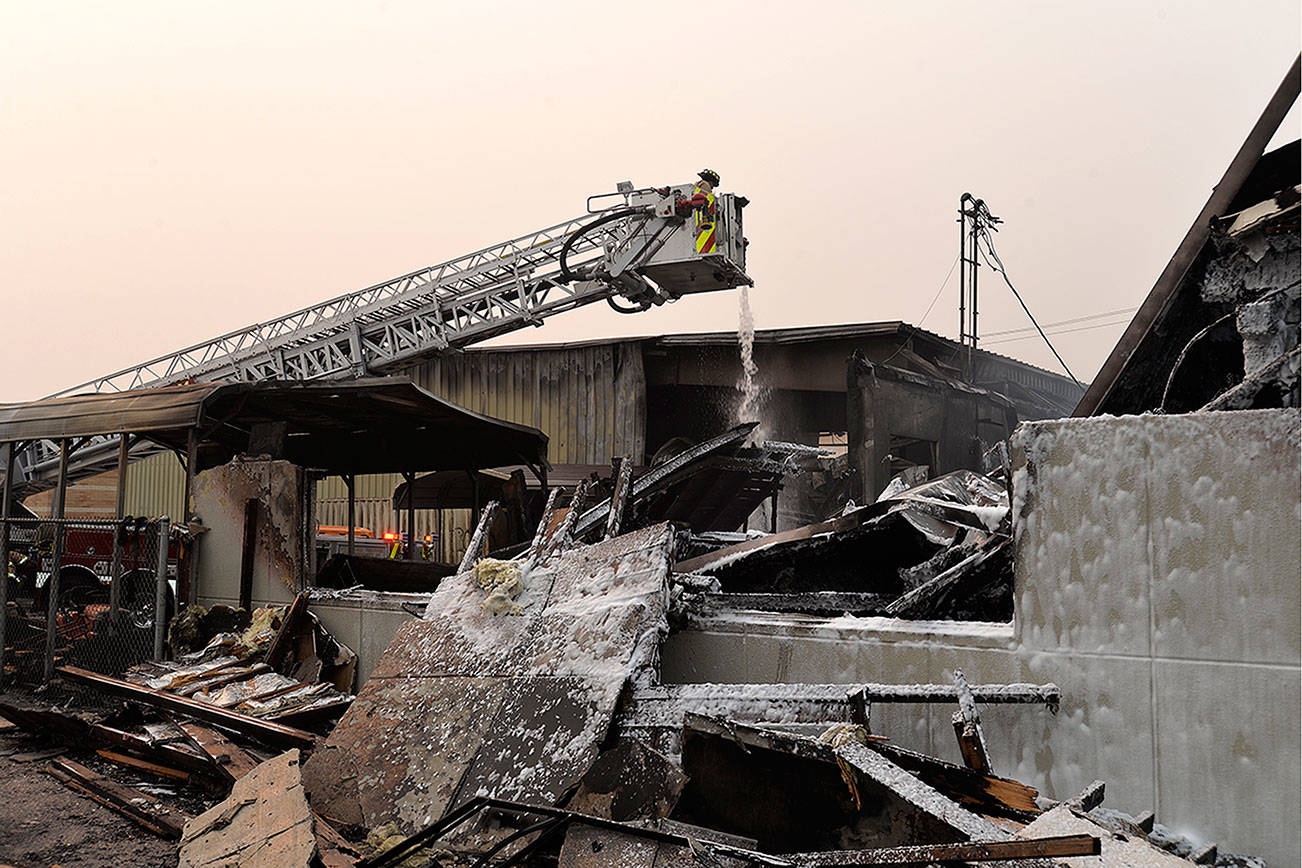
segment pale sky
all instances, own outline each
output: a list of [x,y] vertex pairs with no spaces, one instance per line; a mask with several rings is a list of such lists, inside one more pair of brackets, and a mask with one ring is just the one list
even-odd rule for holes
[[[922,317],[958,253],[954,210],[963,191],[982,197],[1005,222],[996,240],[1008,270],[1042,324],[1132,308],[1141,302],[1300,49],[1298,0],[1243,2],[593,3],[565,2],[213,3],[8,3],[0,7],[0,163],[5,167],[0,252],[6,326],[0,352],[0,402],[32,399],[206,338],[580,215],[587,197],[628,178],[640,187],[685,182],[707,164],[721,173],[723,189],[744,194],[757,328]],[[722,292],[630,317],[597,305],[512,336],[519,343],[737,328],[737,296]],[[1082,380],[1095,374],[1130,315],[1060,325],[1054,342]],[[1029,325],[1010,295],[986,269],[982,285],[982,334]],[[958,288],[955,274],[923,326],[955,337]],[[996,343],[987,348],[1055,368],[1039,338]],[[1274,144],[1299,136],[1296,108]]]

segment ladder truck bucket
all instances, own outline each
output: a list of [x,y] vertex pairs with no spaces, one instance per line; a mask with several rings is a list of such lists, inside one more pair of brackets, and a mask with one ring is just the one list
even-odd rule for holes
[[[647,253],[634,270],[652,281],[670,298],[677,298],[687,294],[730,289],[754,283],[746,274],[746,240],[743,233],[743,210],[749,200],[734,194],[717,194],[714,221],[700,224],[691,216],[666,228],[660,219],[634,223],[625,244],[631,248],[646,245]],[[667,198],[654,193],[633,195],[631,205],[656,205],[658,217],[666,217],[664,204],[678,196],[689,198],[693,189],[690,184],[672,188]]]

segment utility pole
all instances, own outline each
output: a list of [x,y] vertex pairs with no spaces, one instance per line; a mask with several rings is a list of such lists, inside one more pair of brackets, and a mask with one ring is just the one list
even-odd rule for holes
[[974,352],[978,342],[978,306],[977,301],[979,258],[978,244],[981,235],[988,230],[997,231],[997,225],[1003,221],[991,213],[983,200],[964,192],[960,199],[959,215],[960,231],[960,343],[963,355],[963,375],[970,383],[975,379]]

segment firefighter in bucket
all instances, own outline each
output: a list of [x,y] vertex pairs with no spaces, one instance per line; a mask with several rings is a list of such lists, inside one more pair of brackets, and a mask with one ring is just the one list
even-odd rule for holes
[[720,181],[718,173],[708,168],[698,173],[700,180],[695,186],[691,197],[680,201],[678,207],[679,215],[685,217],[691,215],[693,219],[693,230],[696,253],[701,254],[716,253],[716,202],[714,192]]

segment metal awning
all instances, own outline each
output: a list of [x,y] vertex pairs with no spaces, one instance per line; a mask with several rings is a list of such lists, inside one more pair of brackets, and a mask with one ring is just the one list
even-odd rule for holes
[[197,471],[217,466],[248,450],[252,428],[261,423],[285,424],[284,458],[298,465],[335,474],[357,474],[468,469],[518,463],[540,468],[546,464],[547,436],[536,429],[480,415],[427,392],[404,378],[370,378],[337,382],[297,382],[275,381],[186,384],[112,394],[94,394],[52,398],[21,404],[0,404],[0,442],[72,439],[131,434],[183,451],[191,429],[198,433]]

